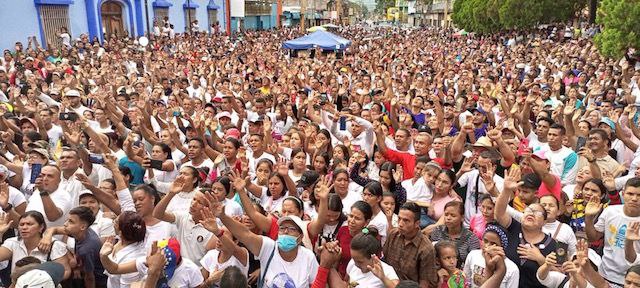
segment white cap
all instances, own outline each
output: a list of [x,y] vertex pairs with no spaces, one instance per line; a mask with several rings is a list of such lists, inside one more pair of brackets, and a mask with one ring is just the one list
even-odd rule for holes
[[27,272],[18,278],[16,282],[16,287],[35,288],[35,287],[40,288],[57,288],[51,277],[47,272],[40,270],[32,270]]
[[290,221],[294,223],[300,230],[301,232],[305,230],[304,225],[304,223],[300,217],[293,215],[289,216],[285,216],[278,219],[278,225],[281,226],[284,221]]
[[76,90],[72,89],[73,90],[69,90],[65,93],[65,97],[66,96],[72,97],[70,96],[76,97],[80,97],[80,92]]
[[231,118],[231,114],[227,111],[223,111],[221,112],[216,115],[216,119],[218,119],[218,120],[223,117],[226,117]]

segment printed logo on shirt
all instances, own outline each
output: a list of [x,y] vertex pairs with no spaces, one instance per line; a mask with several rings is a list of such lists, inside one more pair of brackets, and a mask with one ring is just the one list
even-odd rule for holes
[[613,225],[609,225],[609,231],[611,236],[607,240],[608,244],[611,246],[623,249],[626,235],[627,226],[628,225],[624,224],[618,228],[617,227]]
[[293,279],[288,275],[285,273],[279,273],[272,280],[270,285],[267,286],[270,288],[297,288],[295,284]]

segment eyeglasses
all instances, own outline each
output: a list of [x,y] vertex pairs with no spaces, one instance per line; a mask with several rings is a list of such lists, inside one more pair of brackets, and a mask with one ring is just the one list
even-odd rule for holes
[[543,211],[535,210],[529,207],[526,207],[524,211],[525,214],[533,214],[534,216],[538,216],[543,217],[545,213]]
[[289,226],[280,226],[278,231],[281,233],[290,234],[295,232],[299,232],[299,229],[297,227]]

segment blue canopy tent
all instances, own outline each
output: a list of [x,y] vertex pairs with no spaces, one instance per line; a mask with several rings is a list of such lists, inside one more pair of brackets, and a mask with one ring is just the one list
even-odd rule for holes
[[351,43],[351,41],[326,31],[319,30],[312,33],[295,39],[289,40],[284,42],[282,47],[286,49],[299,50],[311,49],[317,47],[323,50],[343,50],[347,48]]

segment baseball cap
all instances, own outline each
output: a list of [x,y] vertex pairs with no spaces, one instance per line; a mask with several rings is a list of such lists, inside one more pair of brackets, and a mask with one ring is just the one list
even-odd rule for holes
[[63,265],[55,262],[45,262],[34,267],[34,269],[27,272],[20,276],[16,281],[16,287],[27,288],[55,288],[63,280],[64,276],[64,269]]
[[307,188],[317,182],[320,176],[319,173],[313,170],[308,170],[303,173],[303,174],[297,184],[297,187]]
[[546,151],[542,150],[537,150],[531,155],[534,157],[535,157],[540,160],[548,160],[548,159],[545,154],[546,154]]
[[522,186],[523,188],[534,189],[538,189],[540,186],[542,182],[540,178],[537,174],[533,173],[528,173],[523,176],[521,180],[524,184]]
[[278,219],[278,225],[280,226],[286,221],[290,221],[294,223],[300,230],[301,232],[304,231],[304,224],[301,218],[297,216],[293,215],[289,215],[291,216],[285,216]]
[[65,94],[65,96],[70,97],[80,97],[80,95],[79,91],[72,89],[73,90],[68,90]]
[[216,115],[216,119],[218,119],[218,120],[223,117],[227,117],[227,118],[231,119],[231,114],[227,111],[223,111],[221,112]]
[[241,134],[239,130],[236,128],[230,128],[226,130],[225,134],[225,138],[230,137],[237,139],[239,139]]
[[431,130],[429,126],[427,125],[420,125],[417,129],[418,132],[425,132],[431,134],[432,131]]
[[29,56],[28,58],[27,56],[25,60],[28,61],[34,61],[34,58]]
[[248,120],[249,122],[254,123],[258,122],[262,122],[264,121],[263,117],[257,114],[253,113],[254,114],[249,115]]
[[603,117],[600,121],[599,124],[602,123],[607,124],[614,132],[615,130],[615,122],[611,119],[607,117]]

